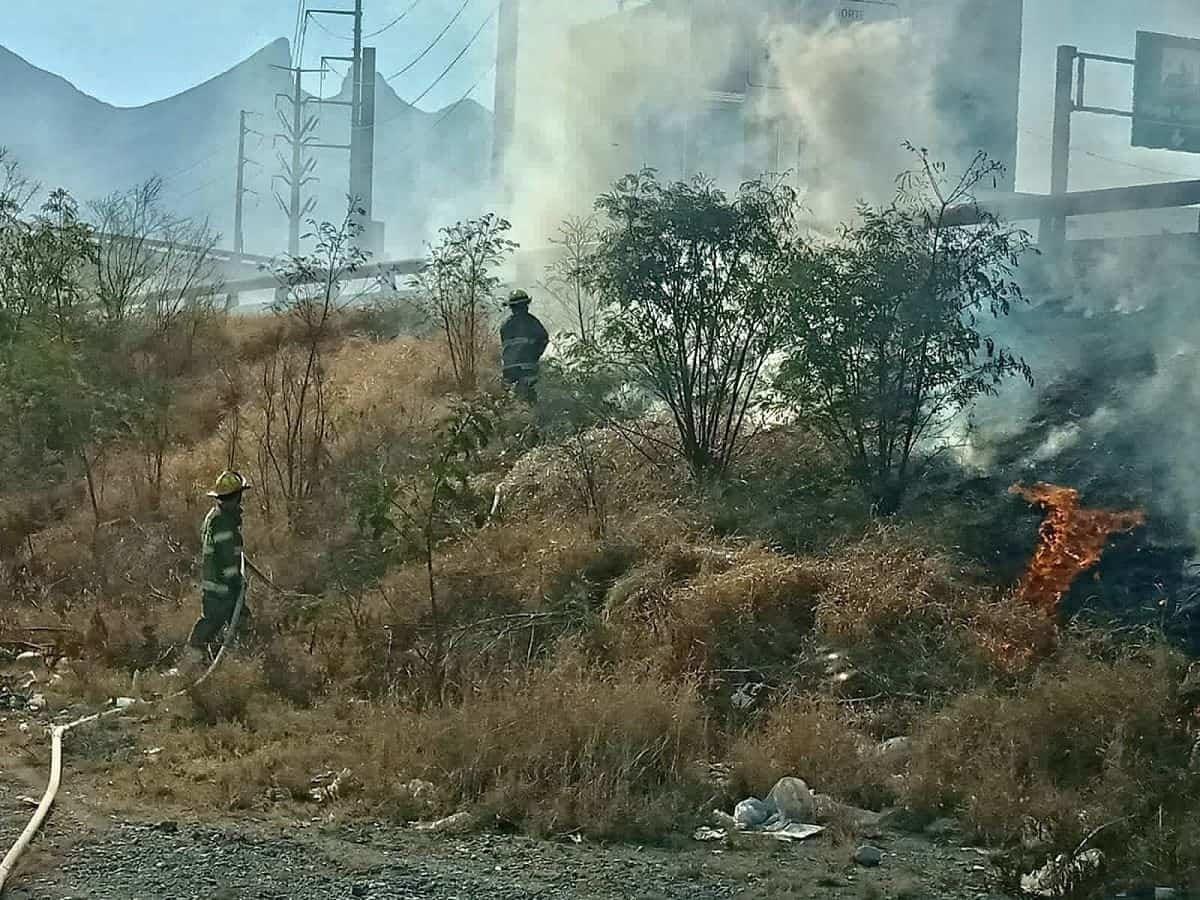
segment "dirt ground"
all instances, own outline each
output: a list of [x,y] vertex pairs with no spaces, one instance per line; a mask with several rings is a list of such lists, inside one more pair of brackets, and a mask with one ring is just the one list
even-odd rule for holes
[[[871,840],[884,851],[883,865],[869,870],[855,865],[850,859],[853,849],[824,835],[803,844],[764,843],[732,848],[681,840],[679,850],[540,840],[509,834],[433,836],[400,825],[379,823],[332,824],[313,819],[290,821],[233,818],[201,822],[185,819],[137,819],[104,814],[105,796],[83,798],[72,793],[68,772],[61,800],[11,885],[10,900],[130,900],[154,898],[232,898],[349,897],[444,900],[597,898],[601,900],[677,900],[840,898],[959,898],[1002,900],[1006,895],[990,892],[987,860],[981,851],[885,832]],[[0,837],[7,849],[27,820],[32,808],[19,797],[40,795],[42,785],[10,777],[0,783]]]

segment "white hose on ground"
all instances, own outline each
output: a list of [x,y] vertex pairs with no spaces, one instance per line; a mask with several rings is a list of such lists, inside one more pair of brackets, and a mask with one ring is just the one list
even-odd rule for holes
[[[136,700],[131,706],[120,706],[82,717],[65,725],[51,726],[51,769],[48,784],[42,798],[29,823],[0,864],[0,897],[2,897],[8,877],[40,828],[56,797],[61,781],[63,735],[73,729],[125,711],[135,705],[147,705],[147,701]],[[181,689],[156,702],[178,698],[207,680],[219,665],[234,636],[244,604],[246,561],[244,554],[241,561],[242,586],[222,644],[216,656],[206,670],[190,687]]]

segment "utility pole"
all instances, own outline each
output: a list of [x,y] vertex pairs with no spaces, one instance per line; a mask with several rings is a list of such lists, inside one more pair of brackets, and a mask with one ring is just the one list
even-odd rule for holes
[[375,78],[375,48],[363,48],[363,0],[355,0],[353,10],[318,9],[308,11],[307,15],[336,15],[353,17],[353,51],[350,57],[322,56],[322,65],[328,60],[337,60],[351,63],[351,101],[322,101],[334,105],[348,106],[350,113],[350,135],[348,144],[313,144],[316,148],[349,150],[348,196],[360,212],[351,216],[362,231],[360,242],[376,253],[382,250],[382,227],[373,221],[373,181]]
[[290,161],[281,154],[277,155],[285,173],[274,178],[286,182],[290,190],[290,199],[286,202],[276,193],[275,198],[289,219],[289,254],[296,257],[299,253],[300,228],[303,217],[315,209],[316,201],[312,197],[301,203],[301,189],[305,184],[317,180],[312,174],[317,160],[304,156],[304,150],[311,146],[317,146],[313,142],[313,135],[318,120],[316,116],[305,116],[304,106],[313,99],[303,97],[302,76],[305,72],[318,72],[322,70],[284,67],[277,67],[294,74],[293,94],[276,94],[276,101],[282,98],[291,103],[292,107],[290,119],[281,109],[276,111],[283,129],[281,133],[276,133],[276,141],[282,139],[290,145],[291,155]]
[[250,164],[259,165],[256,161],[247,159],[245,151],[245,139],[247,134],[261,135],[261,133],[249,128],[246,123],[247,117],[252,114],[242,109],[240,114],[236,198],[235,203],[234,245],[235,253],[240,254],[244,253],[243,198],[246,193],[258,193],[253,190],[245,187],[245,165]]
[[[243,194],[258,192],[245,187],[244,169],[247,163],[258,165],[256,161],[247,159],[245,151],[245,138],[248,133],[261,134],[247,127],[246,120],[249,113],[242,109],[240,116],[238,148],[237,181],[235,201],[234,250],[239,257],[244,251]],[[239,304],[240,296],[236,291],[226,296],[225,308],[228,313]]]

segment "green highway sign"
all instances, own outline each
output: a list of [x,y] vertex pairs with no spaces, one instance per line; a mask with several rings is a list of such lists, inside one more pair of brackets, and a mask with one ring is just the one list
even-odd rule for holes
[[1200,154],[1200,40],[1157,33],[1138,31],[1137,38],[1133,107],[1132,146]]

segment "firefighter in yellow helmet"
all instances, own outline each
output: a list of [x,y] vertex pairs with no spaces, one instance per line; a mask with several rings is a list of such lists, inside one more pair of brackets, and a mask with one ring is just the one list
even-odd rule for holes
[[[224,627],[229,624],[238,600],[246,588],[244,578],[241,500],[243,493],[251,487],[249,480],[237,472],[227,471],[220,475],[208,496],[214,499],[214,505],[205,517],[202,528],[202,570],[201,575],[202,615],[193,628],[188,643],[190,661],[196,663],[201,661]],[[238,625],[243,625],[249,620],[249,610],[243,599],[243,606]]]

